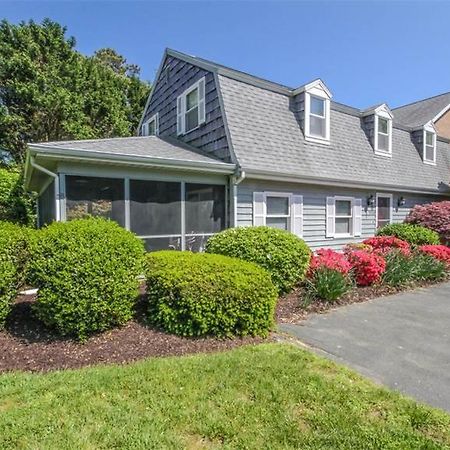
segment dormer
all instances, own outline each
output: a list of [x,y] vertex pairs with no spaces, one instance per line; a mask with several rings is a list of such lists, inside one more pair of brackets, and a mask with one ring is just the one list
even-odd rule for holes
[[367,110],[362,113],[365,131],[370,140],[376,155],[387,157],[392,157],[392,131],[393,115],[389,107],[385,103],[378,106]]
[[326,144],[330,144],[330,101],[332,97],[331,93],[324,83],[319,79],[314,81],[293,91],[296,112],[298,113],[300,121],[304,134],[306,140],[312,142]]
[[435,165],[436,163],[436,155],[437,133],[436,129],[432,121],[430,121],[422,127],[419,127],[413,130],[412,134],[414,143],[418,149],[424,164]]

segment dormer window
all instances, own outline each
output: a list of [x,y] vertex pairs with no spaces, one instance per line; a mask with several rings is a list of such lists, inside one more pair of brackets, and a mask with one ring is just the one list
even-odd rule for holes
[[154,114],[150,119],[143,123],[142,128],[142,135],[145,136],[151,136],[158,135],[159,133],[159,113]]
[[436,134],[434,130],[430,129],[424,128],[423,147],[423,162],[429,164],[436,164]]
[[378,113],[375,117],[375,153],[380,154],[384,156],[391,156],[392,152],[392,119],[384,115],[378,115]]
[[364,123],[366,133],[372,143],[375,155],[390,157],[392,156],[392,143],[393,117],[389,107],[385,104],[363,111]]
[[306,141],[329,144],[330,140],[330,105],[331,93],[321,80],[316,81],[295,90],[293,95],[299,95],[304,100],[303,119],[303,129]]
[[310,109],[309,132],[310,135],[324,139],[326,138],[326,100],[322,98],[311,96],[310,99]]

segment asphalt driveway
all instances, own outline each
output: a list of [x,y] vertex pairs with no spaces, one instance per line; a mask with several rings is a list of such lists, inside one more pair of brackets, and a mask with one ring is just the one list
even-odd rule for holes
[[279,329],[294,336],[320,353],[338,362],[348,365],[363,374],[381,383],[431,405],[450,411],[450,282],[436,286],[399,294],[362,303],[349,305],[321,315],[315,315],[300,324],[280,324]]

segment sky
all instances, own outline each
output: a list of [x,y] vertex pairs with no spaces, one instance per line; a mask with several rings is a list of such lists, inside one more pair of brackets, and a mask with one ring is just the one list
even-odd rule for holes
[[40,1],[0,0],[0,18],[15,23],[31,19],[38,21],[48,17],[66,26],[67,34],[76,38],[78,51],[88,55],[103,47],[112,47],[125,56],[129,62],[140,65],[142,78],[152,82],[166,47],[204,58],[292,87],[297,87],[320,77],[331,90],[334,100],[362,109],[385,101],[391,108],[450,91],[450,1],[344,1],[208,1]]

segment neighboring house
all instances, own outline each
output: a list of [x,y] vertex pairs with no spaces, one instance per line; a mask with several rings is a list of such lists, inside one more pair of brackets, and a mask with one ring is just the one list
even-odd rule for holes
[[335,102],[328,87],[319,79],[294,89],[171,50],[166,50],[143,115],[139,130],[140,137],[30,144],[26,167],[26,186],[39,192],[39,224],[89,215],[98,215],[112,218],[144,239],[148,249],[171,248],[201,250],[210,235],[227,227],[257,225],[266,225],[289,230],[302,237],[313,248],[328,246],[338,248],[347,243],[373,235],[377,228],[391,222],[401,222],[414,205],[450,197],[450,93],[391,110],[385,103],[361,111]]

